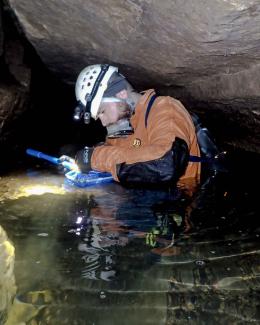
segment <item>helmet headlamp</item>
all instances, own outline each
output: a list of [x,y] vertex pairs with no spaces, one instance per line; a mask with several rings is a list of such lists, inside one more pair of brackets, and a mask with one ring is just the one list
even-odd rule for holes
[[84,109],[84,105],[79,101],[77,103],[76,109],[75,107],[73,118],[75,121],[79,121],[81,118],[83,114]]
[[78,101],[77,105],[74,111],[73,119],[76,121],[80,121],[83,118],[85,124],[89,124],[90,122],[91,115],[89,111],[87,110],[87,106],[83,105],[81,101]]

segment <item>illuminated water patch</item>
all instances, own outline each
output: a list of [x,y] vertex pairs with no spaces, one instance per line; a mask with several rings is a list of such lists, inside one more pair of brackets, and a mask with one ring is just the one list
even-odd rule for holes
[[56,186],[50,185],[29,185],[27,186],[21,186],[19,192],[20,192],[19,197],[22,196],[41,195],[46,194],[44,193],[61,194],[65,194],[65,192],[64,188]]

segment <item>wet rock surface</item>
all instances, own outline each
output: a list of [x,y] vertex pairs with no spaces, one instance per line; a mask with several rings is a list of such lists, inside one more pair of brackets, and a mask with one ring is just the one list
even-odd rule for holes
[[10,307],[16,293],[16,288],[14,271],[15,253],[15,249],[12,243],[9,239],[4,229],[0,226],[0,284],[0,323],[5,325],[5,321],[9,312]]

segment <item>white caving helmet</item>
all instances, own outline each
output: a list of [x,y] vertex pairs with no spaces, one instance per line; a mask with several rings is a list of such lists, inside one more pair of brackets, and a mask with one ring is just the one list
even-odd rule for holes
[[90,115],[95,119],[97,119],[99,107],[103,96],[108,86],[108,83],[110,78],[114,72],[118,72],[118,68],[107,64],[97,64],[88,66],[81,71],[77,79],[75,87],[75,92],[78,105],[75,110],[74,115],[74,119],[77,120],[81,119],[83,117],[86,124],[90,122]]

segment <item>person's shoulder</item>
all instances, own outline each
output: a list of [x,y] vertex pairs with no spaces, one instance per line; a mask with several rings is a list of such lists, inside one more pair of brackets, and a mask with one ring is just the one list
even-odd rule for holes
[[165,107],[174,109],[176,111],[181,111],[185,110],[186,112],[186,109],[182,102],[179,100],[171,96],[158,96],[158,99],[157,104],[161,106],[161,107]]
[[178,100],[170,96],[158,95],[155,101],[155,105],[159,107],[157,108],[160,108],[160,110],[168,110],[168,111],[177,106],[181,105],[180,101],[178,104]]

